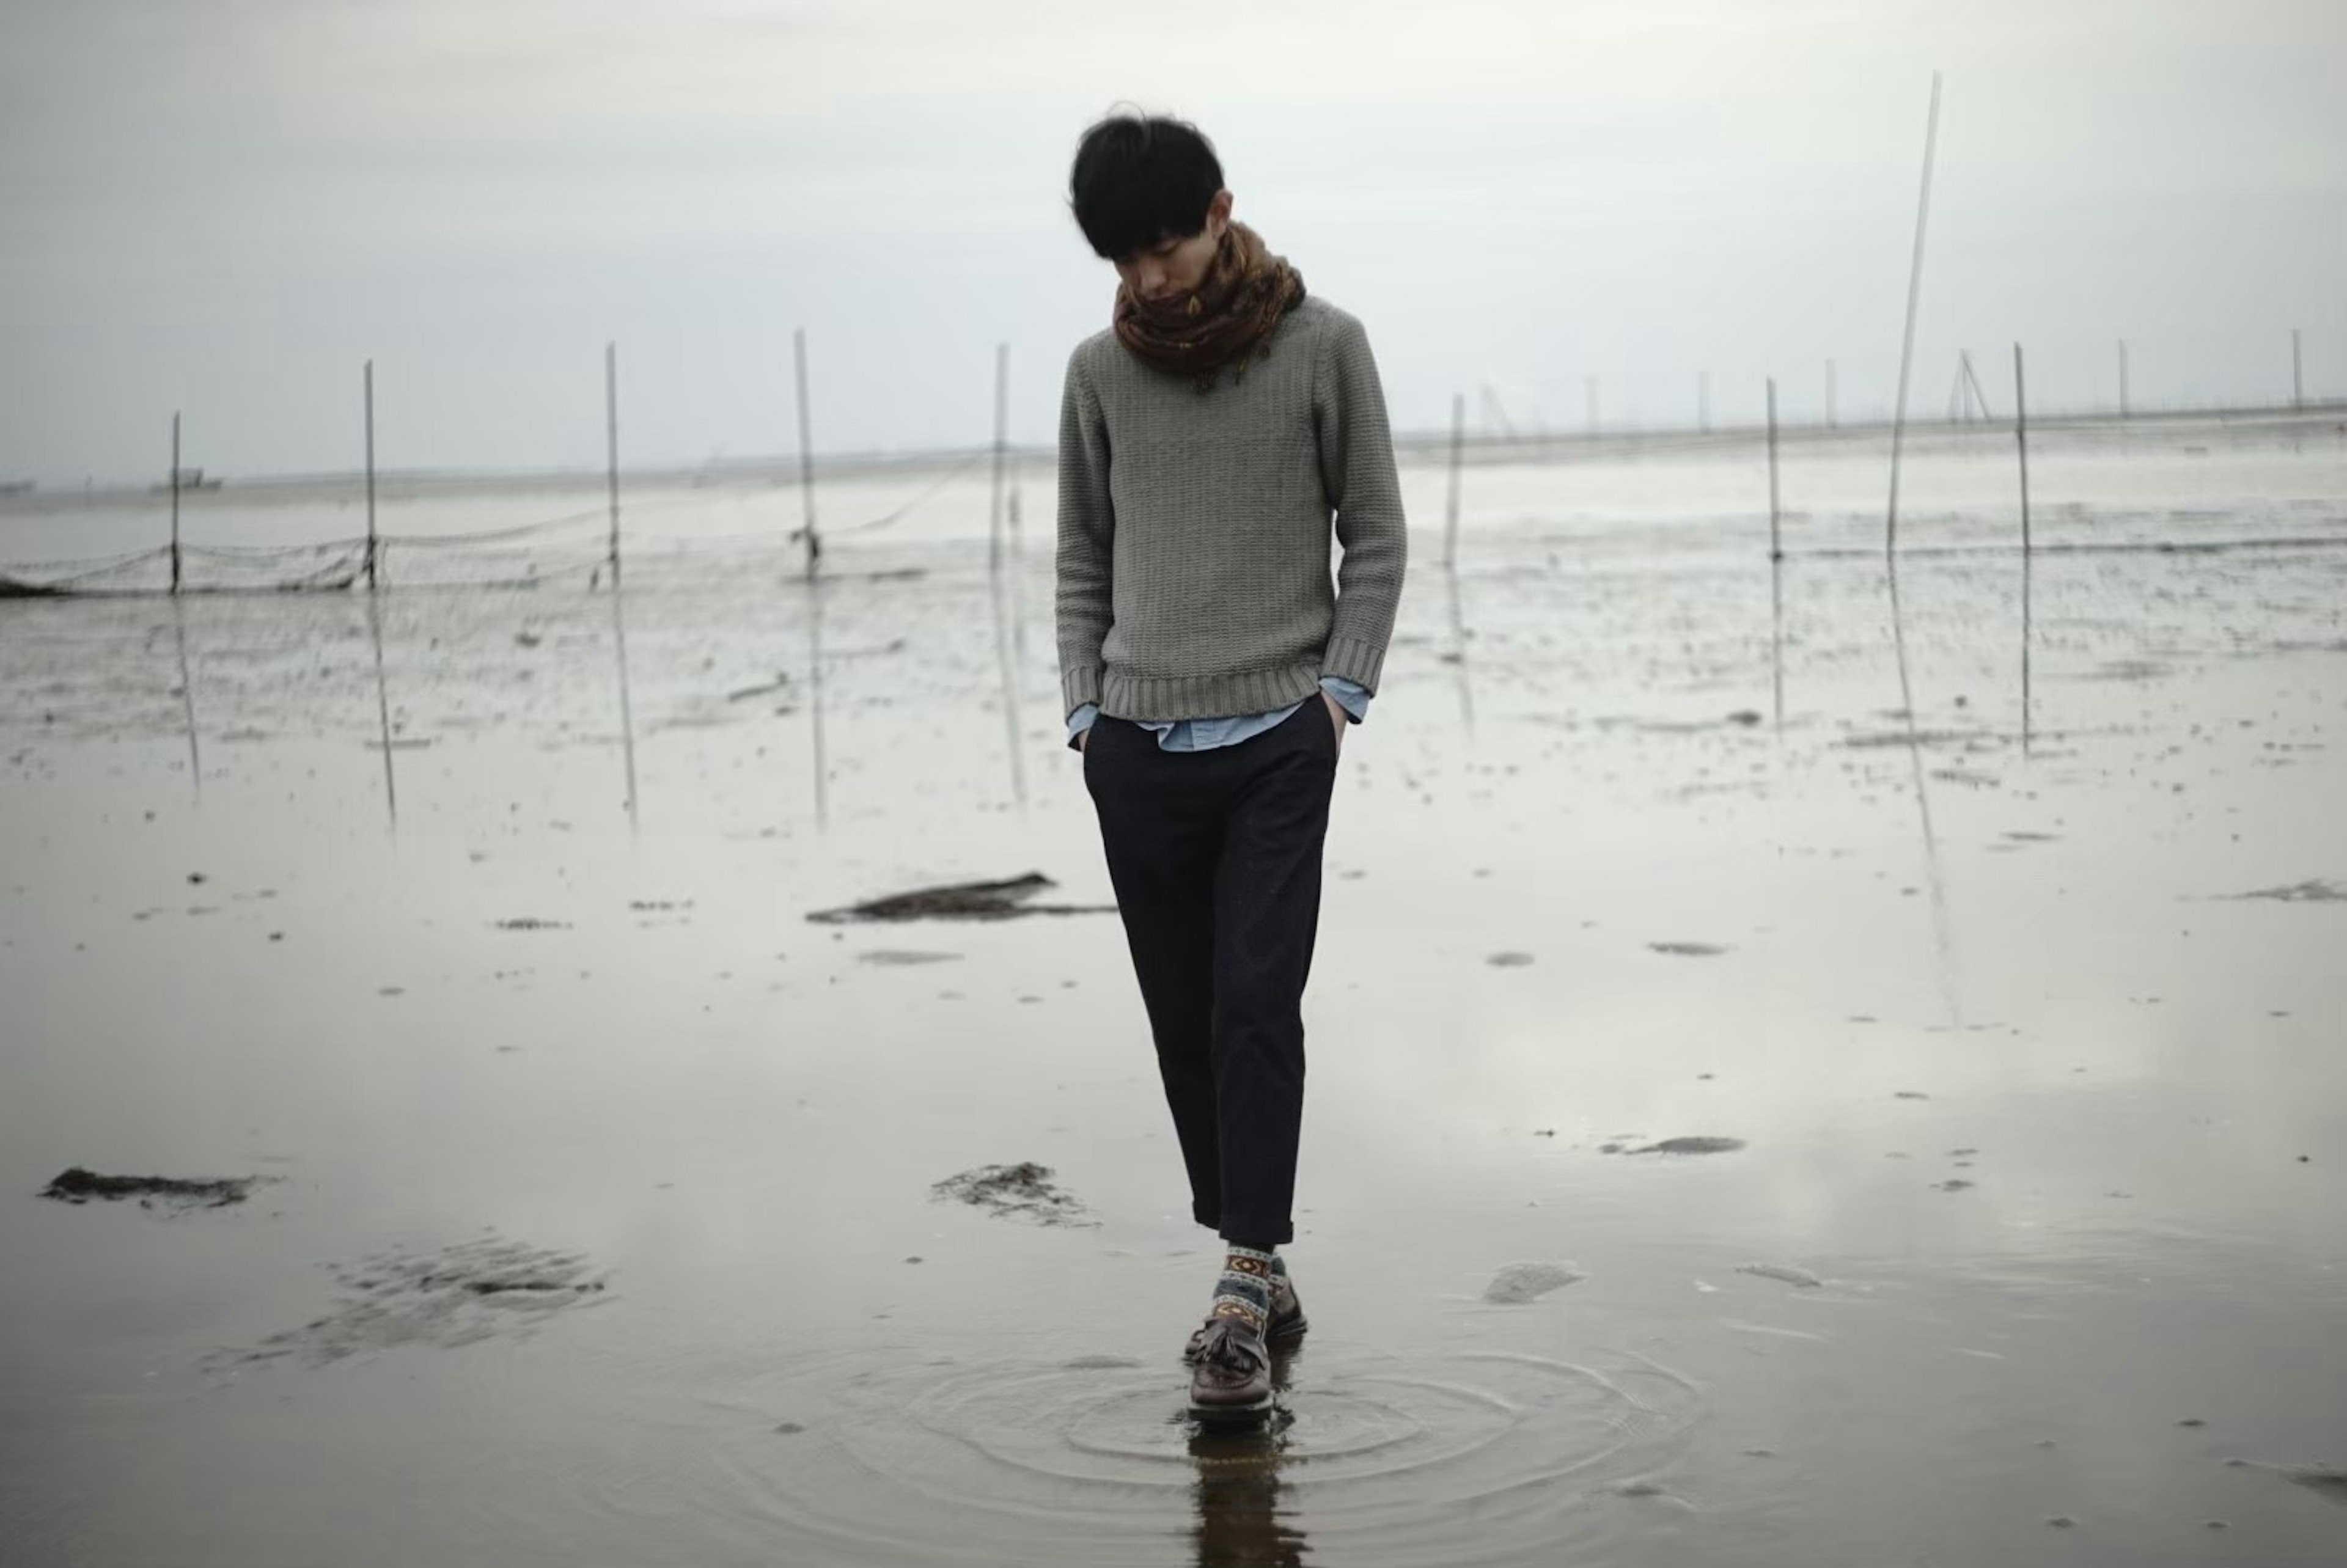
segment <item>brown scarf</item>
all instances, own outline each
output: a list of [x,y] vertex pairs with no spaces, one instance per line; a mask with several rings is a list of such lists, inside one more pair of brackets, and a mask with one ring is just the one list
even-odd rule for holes
[[1198,290],[1187,296],[1156,303],[1140,301],[1121,282],[1112,317],[1116,336],[1131,352],[1160,369],[1191,375],[1199,393],[1211,390],[1223,365],[1232,365],[1235,384],[1252,361],[1267,356],[1270,338],[1282,315],[1306,299],[1306,289],[1300,274],[1282,257],[1269,253],[1261,237],[1247,225],[1234,221],[1227,226]]

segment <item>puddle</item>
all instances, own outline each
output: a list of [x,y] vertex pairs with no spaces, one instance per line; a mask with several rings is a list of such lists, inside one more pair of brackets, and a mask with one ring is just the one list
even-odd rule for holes
[[408,1346],[455,1348],[501,1337],[527,1336],[556,1313],[609,1300],[606,1279],[581,1255],[535,1248],[493,1236],[431,1251],[389,1250],[333,1270],[342,1296],[330,1311],[299,1327],[272,1335],[253,1348],[216,1358],[214,1365],[255,1364],[285,1359],[323,1367],[358,1354]]
[[1512,1305],[1528,1303],[1561,1288],[1581,1282],[1587,1276],[1569,1265],[1547,1263],[1515,1263],[1502,1266],[1483,1291],[1481,1299],[1490,1303]]

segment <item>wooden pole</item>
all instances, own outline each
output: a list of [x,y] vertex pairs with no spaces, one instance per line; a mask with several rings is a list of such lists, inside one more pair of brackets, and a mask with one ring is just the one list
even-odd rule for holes
[[363,380],[365,433],[365,486],[367,518],[367,538],[365,559],[365,574],[368,589],[372,592],[377,589],[379,549],[377,529],[373,366],[371,359],[364,364]]
[[1454,395],[1450,445],[1444,557],[1445,570],[1455,570],[1458,549],[1465,399],[1462,393]]
[[1005,524],[1005,463],[1007,453],[1007,398],[1009,366],[1009,344],[999,343],[997,356],[992,483],[989,521],[989,574],[1000,573]]
[[180,520],[181,415],[175,411],[172,423],[171,457],[169,473],[170,502],[170,592],[176,596],[180,590],[182,576],[180,539]]
[[1886,517],[1886,556],[1895,552],[1900,469],[1917,309],[1919,301],[1932,179],[1936,146],[1936,128],[1941,94],[1941,77],[1934,72],[1927,121],[1927,133],[1914,241],[1893,426],[1890,493]]
[[607,450],[607,489],[609,514],[609,536],[608,557],[615,594],[619,587],[620,575],[620,526],[616,383],[616,344],[607,341],[606,353]]
[[2022,578],[2022,648],[2021,652],[2023,747],[2025,758],[2030,753],[2033,736],[2032,644],[2034,640],[2033,562],[2027,460],[2025,396],[2022,346],[2017,343],[2014,346],[2016,405],[2016,438],[2019,464],[2023,564]]
[[1772,377],[1767,381],[1767,439],[1769,488],[1769,522],[1772,561],[1783,559],[1780,533],[1779,477],[1776,383]]
[[2019,463],[2022,543],[2024,556],[2032,549],[2026,434],[2025,393],[2022,346],[2017,342],[2014,348],[2016,402],[2016,437]]
[[805,336],[804,328],[794,330],[795,379],[804,512],[803,535],[806,547],[805,575],[810,580],[815,576],[821,549],[816,520],[811,444],[811,431]]
[[1981,420],[1985,423],[1993,419],[1983,388],[1966,351],[1960,357],[1960,364],[1966,381],[1973,405],[1977,409]]

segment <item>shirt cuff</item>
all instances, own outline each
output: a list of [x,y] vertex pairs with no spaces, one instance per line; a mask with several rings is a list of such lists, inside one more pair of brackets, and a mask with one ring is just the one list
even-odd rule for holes
[[1092,727],[1100,715],[1100,706],[1093,702],[1082,703],[1070,714],[1067,723],[1067,743],[1073,749],[1081,735]]
[[1359,723],[1365,721],[1371,697],[1368,689],[1350,680],[1339,676],[1325,675],[1319,679],[1319,687],[1344,709],[1352,723]]

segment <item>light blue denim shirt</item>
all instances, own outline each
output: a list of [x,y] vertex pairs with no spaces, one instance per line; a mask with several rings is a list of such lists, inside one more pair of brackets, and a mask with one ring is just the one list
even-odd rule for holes
[[[1294,714],[1303,704],[1297,703],[1263,713],[1166,722],[1141,722],[1141,726],[1158,734],[1160,749],[1171,752],[1199,752],[1235,745],[1273,729]],[[1322,690],[1346,712],[1351,723],[1364,723],[1371,695],[1365,687],[1341,677],[1323,676],[1318,682]],[[1086,703],[1079,707],[1068,719],[1068,743],[1071,747],[1100,716],[1097,703]]]

